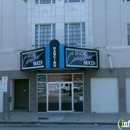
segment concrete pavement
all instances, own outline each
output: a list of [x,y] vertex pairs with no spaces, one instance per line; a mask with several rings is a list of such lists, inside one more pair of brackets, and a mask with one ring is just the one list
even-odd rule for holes
[[45,113],[27,112],[10,112],[10,119],[9,121],[8,114],[9,113],[5,113],[4,116],[4,121],[3,119],[3,115],[4,114],[0,113],[0,124],[97,124],[108,125],[106,124],[113,125],[117,125],[119,119],[123,118],[126,121],[130,120],[130,114],[126,113],[110,114],[105,114],[89,113],[91,114],[85,113],[59,113],[61,112],[53,113]]

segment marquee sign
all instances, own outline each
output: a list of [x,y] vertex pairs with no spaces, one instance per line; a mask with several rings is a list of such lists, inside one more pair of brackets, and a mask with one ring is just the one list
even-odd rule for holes
[[53,39],[50,43],[50,67],[53,68],[59,68],[59,41],[54,39],[54,41]]
[[74,48],[66,47],[65,50],[65,61],[66,59],[65,64],[66,68],[99,68],[99,52],[98,50],[86,49],[78,48]]
[[45,68],[45,49],[44,48],[40,48],[38,49],[32,50],[24,52],[21,52],[20,56],[21,54],[21,70],[37,69],[44,68]]

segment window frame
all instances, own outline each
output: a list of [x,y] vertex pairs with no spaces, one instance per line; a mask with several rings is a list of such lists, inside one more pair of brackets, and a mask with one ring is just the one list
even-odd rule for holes
[[[35,48],[39,48],[45,46],[43,45],[48,44],[48,42],[50,42],[51,40],[55,39],[56,35],[56,25],[54,24],[35,24],[35,44]],[[45,40],[43,38],[43,42],[42,44],[41,41],[41,37],[44,37],[45,39],[45,35],[41,36],[41,30],[41,26],[43,26],[43,33],[42,31],[43,35],[44,33],[49,34],[48,31],[48,27],[47,27],[47,31],[45,33],[44,30],[45,26],[49,26],[50,26],[50,32],[51,30],[50,34],[51,35],[49,40],[49,37],[47,34],[46,38],[47,36],[47,41],[49,41],[45,43],[44,44]],[[36,39],[37,36],[39,38]],[[37,31],[36,29],[37,27]]]
[[128,44],[130,47],[130,24],[128,24],[127,27],[127,36]]
[[[79,1],[76,0],[73,0],[71,1],[71,0],[64,0],[64,3],[76,3],[76,2],[85,2],[85,0],[79,0]],[[73,2],[72,2],[73,1]]]
[[[64,41],[67,46],[75,46],[84,47],[86,43],[85,34],[86,34],[85,31],[85,22],[81,22],[83,23],[65,23],[64,27],[65,25],[64,30]],[[78,40],[81,42],[77,43],[71,43],[70,40],[70,25],[74,25],[72,24],[79,24],[80,26],[80,38]],[[84,25],[84,29],[83,31],[83,27]],[[84,30],[84,35],[83,33]],[[73,44],[75,45],[70,45]],[[67,30],[66,28],[67,26]],[[73,31],[72,33],[74,33]],[[74,36],[73,34],[72,36]]]
[[55,4],[56,2],[56,0],[50,0],[50,3],[41,3],[42,0],[35,0],[35,4]]

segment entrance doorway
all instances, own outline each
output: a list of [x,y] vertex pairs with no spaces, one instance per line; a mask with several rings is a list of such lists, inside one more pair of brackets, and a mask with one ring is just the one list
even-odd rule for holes
[[74,108],[73,103],[73,83],[71,82],[59,82],[61,83],[57,82],[59,83],[55,82],[52,82],[50,83],[51,82],[47,83],[47,111],[63,111],[67,112],[65,111],[69,112],[68,111],[72,112]]
[[63,73],[61,74],[38,74],[37,77],[37,107],[38,112],[47,112],[54,111],[58,112],[61,111],[65,112],[63,111],[69,112],[67,111],[74,112],[83,112],[83,104],[84,98],[83,93],[84,87],[83,74],[78,73],[74,73],[70,74]]
[[15,80],[15,106],[14,104],[15,110],[29,110],[29,80],[27,79],[17,79],[19,80]]

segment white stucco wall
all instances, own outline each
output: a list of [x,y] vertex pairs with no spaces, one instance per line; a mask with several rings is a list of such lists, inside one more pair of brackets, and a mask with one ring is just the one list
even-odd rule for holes
[[129,68],[130,66],[130,62],[128,59],[128,58],[130,55],[130,46],[128,46],[127,35],[127,24],[130,23],[129,11],[130,7],[130,2],[127,2],[127,1],[123,3],[121,0],[102,0],[98,1],[94,0],[93,3],[93,19],[94,27],[93,25],[94,31],[94,45],[97,46],[106,47],[104,48],[100,48],[100,67],[103,68],[108,68],[109,66],[107,55],[107,53],[111,54],[112,59],[114,68]]
[[[31,45],[35,45],[35,24],[56,23],[56,38],[62,43],[64,43],[64,23],[85,22],[86,44],[92,46],[100,46],[101,48],[99,49],[100,53],[100,68],[108,68],[109,66],[108,62],[107,53],[110,53],[112,58],[114,68],[125,68],[123,67],[130,68],[130,62],[129,58],[130,54],[130,48],[127,44],[127,24],[130,23],[130,16],[129,18],[130,10],[130,2],[126,2],[124,3],[120,0],[86,0],[85,2],[69,3],[64,3],[64,0],[59,0],[61,1],[56,0],[56,4],[35,4],[35,0],[28,0],[27,4],[21,0],[1,0],[0,3],[0,60],[2,60],[2,63],[0,63],[0,70],[20,70],[20,59],[19,50],[32,49]],[[16,50],[15,52],[12,50]]]
[[21,0],[1,0],[0,3],[0,61],[1,59],[0,66],[0,70],[18,70],[20,69],[20,65],[19,63],[20,59],[19,50],[27,49],[27,48],[31,43],[28,42],[27,35],[27,4],[26,4]]
[[[73,3],[64,3],[64,0],[59,1],[57,0],[55,4],[35,4],[32,0],[32,8],[28,9],[28,12],[30,12],[32,11],[32,15],[31,13],[29,13],[31,17],[28,18],[30,19],[29,22],[30,22],[29,26],[35,28],[35,24],[41,24],[52,23],[56,23],[56,38],[62,43],[64,43],[64,24],[67,23],[74,23],[85,22],[86,26],[86,43],[88,44],[92,44],[93,42],[93,21],[92,8],[93,2],[92,0],[88,0],[85,2],[80,2],[82,3],[77,2]],[[32,31],[33,34],[32,34],[33,44],[35,44],[35,33],[33,29]],[[35,7],[34,10],[31,10],[33,7],[33,6]],[[28,33],[31,33],[29,30],[28,31]]]

